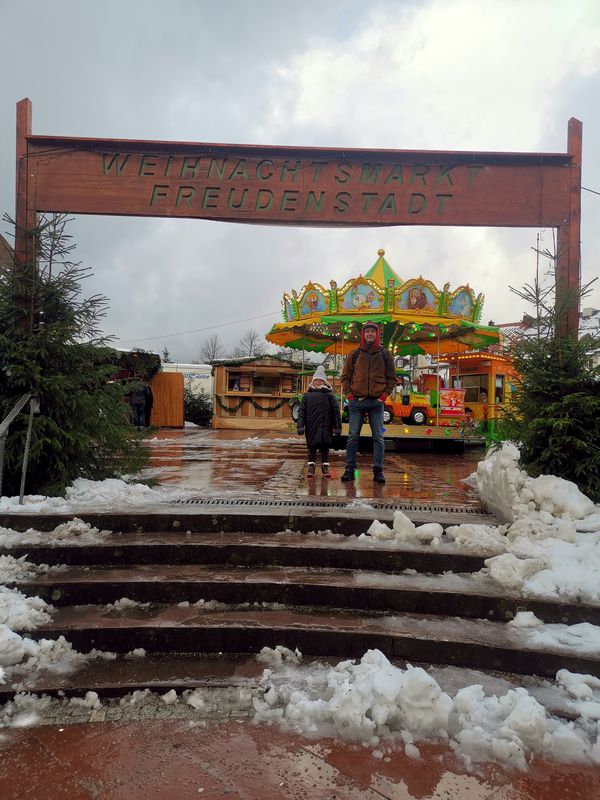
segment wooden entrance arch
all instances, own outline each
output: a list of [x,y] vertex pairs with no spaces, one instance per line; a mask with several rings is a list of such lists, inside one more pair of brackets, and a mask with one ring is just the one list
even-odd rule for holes
[[563,329],[565,335],[577,334],[579,309],[575,290],[580,286],[580,218],[582,123],[573,118],[568,121],[567,153],[521,153],[345,149],[80,138],[31,134],[32,102],[28,98],[17,103],[16,269],[24,269],[33,262],[32,243],[26,234],[33,229],[37,212],[194,218],[255,224],[345,227],[411,225],[555,227],[558,231],[557,297],[572,297]]

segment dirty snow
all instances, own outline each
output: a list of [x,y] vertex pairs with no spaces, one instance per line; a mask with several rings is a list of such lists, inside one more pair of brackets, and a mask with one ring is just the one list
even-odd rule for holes
[[33,630],[51,620],[51,615],[55,609],[39,597],[32,597],[26,596],[16,589],[0,586],[0,623],[17,630]]
[[[408,665],[405,670],[394,666],[379,650],[369,650],[357,664],[351,660],[341,662],[332,668],[314,664],[307,672],[285,665],[264,670],[261,682],[262,694],[254,698],[255,721],[279,724],[285,729],[315,738],[325,736],[360,742],[372,749],[373,756],[378,758],[386,746],[402,747],[410,758],[420,758],[419,743],[426,741],[447,743],[471,770],[479,762],[497,762],[509,768],[525,770],[531,758],[537,755],[563,761],[600,764],[600,744],[597,719],[587,717],[566,723],[553,716],[523,687],[510,688],[504,694],[487,696],[480,684],[461,687],[453,697],[444,692],[433,676],[421,668]],[[575,676],[563,670],[556,677],[562,686],[594,703],[600,700],[600,681],[589,676]]]
[[11,529],[0,527],[0,547],[8,548],[25,545],[44,545],[51,546],[74,545],[89,545],[101,543],[111,536],[111,532],[107,530],[101,531],[76,517],[71,520],[57,526],[50,532],[42,532],[32,529],[23,532],[19,532]]
[[63,513],[67,514],[88,511],[97,511],[100,506],[104,511],[116,509],[150,507],[158,504],[186,498],[195,494],[189,490],[183,490],[170,486],[163,486],[152,488],[140,483],[131,483],[121,479],[107,479],[103,481],[96,481],[80,478],[67,488],[65,498],[31,495],[25,496],[23,505],[19,505],[19,497],[9,498],[5,496],[0,498],[0,512],[21,513]]

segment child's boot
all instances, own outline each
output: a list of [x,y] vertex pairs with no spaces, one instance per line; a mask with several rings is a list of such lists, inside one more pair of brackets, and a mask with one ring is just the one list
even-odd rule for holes
[[322,473],[324,478],[331,478],[331,474],[330,465],[328,462],[323,462],[322,465]]
[[307,471],[307,477],[310,478],[314,478],[315,476],[315,466],[316,468],[315,462],[308,462]]

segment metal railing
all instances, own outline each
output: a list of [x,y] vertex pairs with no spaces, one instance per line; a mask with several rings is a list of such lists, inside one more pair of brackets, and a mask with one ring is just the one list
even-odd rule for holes
[[0,424],[0,497],[2,494],[2,488],[5,447],[9,426],[29,401],[29,419],[22,465],[19,501],[22,506],[24,494],[26,473],[28,464],[34,413],[39,413],[40,407],[40,403],[39,398],[31,393],[26,393],[19,398],[11,410]]

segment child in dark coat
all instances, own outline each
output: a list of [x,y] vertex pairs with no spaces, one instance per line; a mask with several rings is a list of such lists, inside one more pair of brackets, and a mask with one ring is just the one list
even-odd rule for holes
[[316,370],[307,391],[302,398],[297,423],[297,431],[300,435],[305,434],[308,451],[308,457],[307,478],[314,478],[316,466],[317,451],[321,451],[322,471],[324,478],[330,478],[329,449],[334,435],[339,435],[341,431],[341,416],[339,406],[328,381],[324,368],[320,365]]

